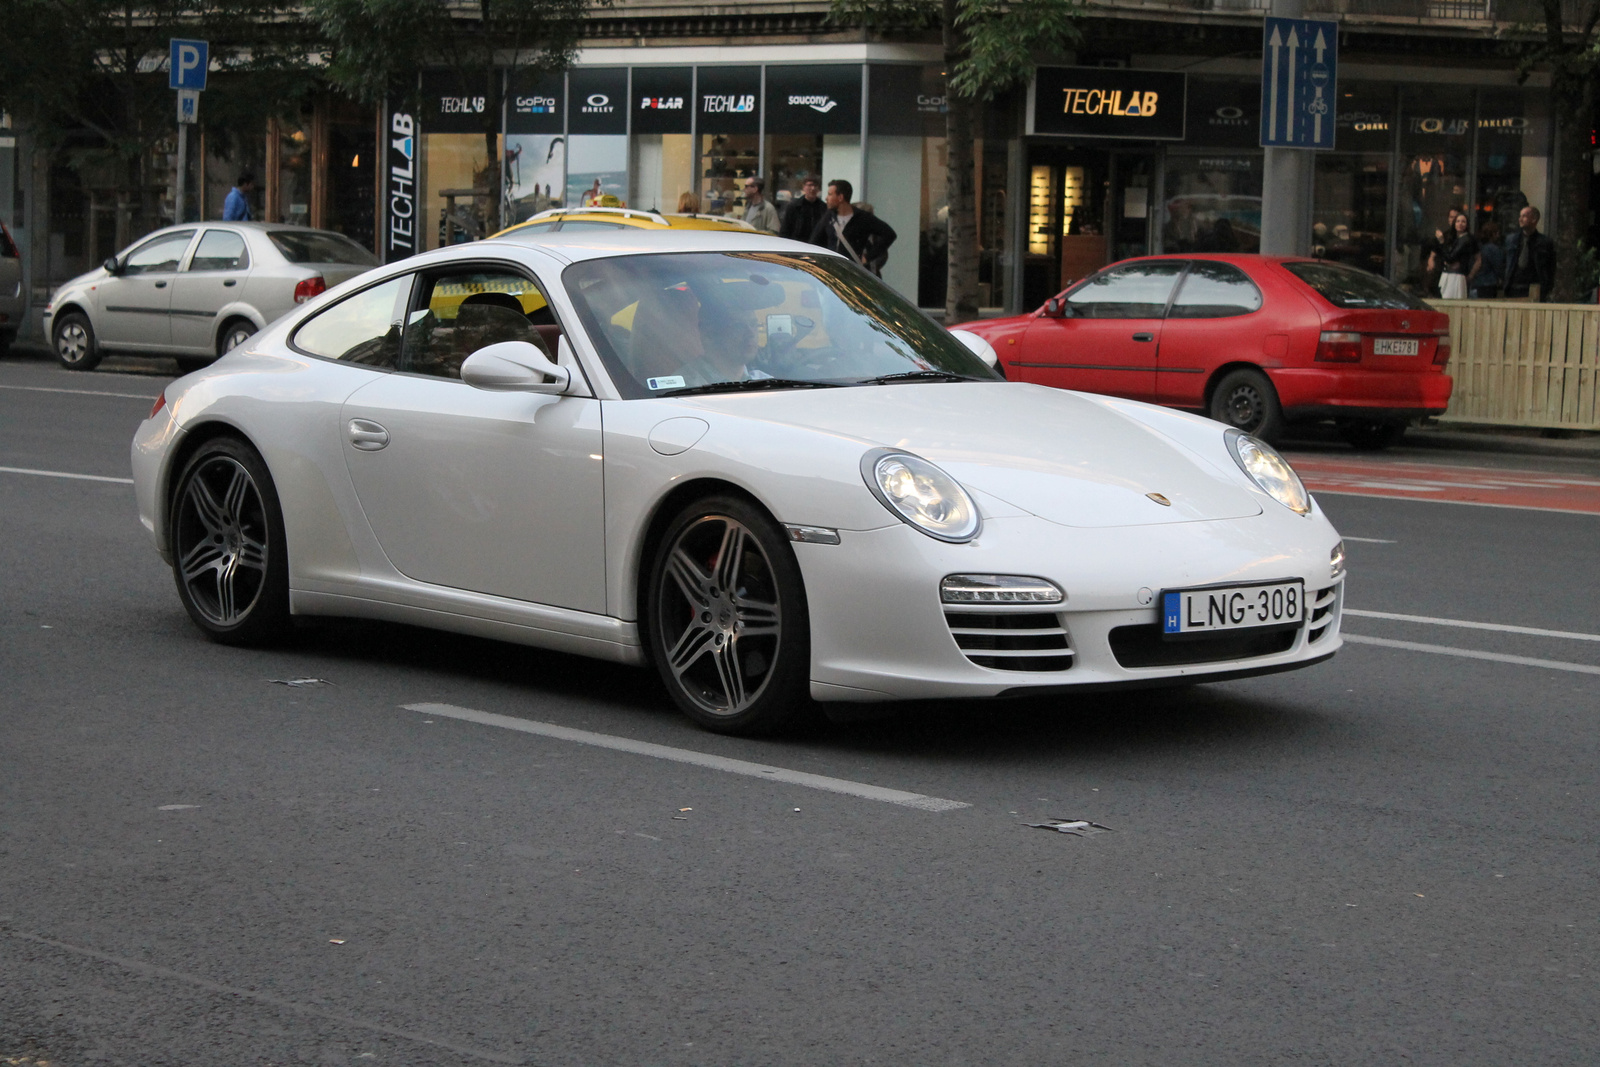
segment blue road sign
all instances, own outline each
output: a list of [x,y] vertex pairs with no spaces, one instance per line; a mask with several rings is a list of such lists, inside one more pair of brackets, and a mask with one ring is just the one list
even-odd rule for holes
[[1264,28],[1260,145],[1267,147],[1330,149],[1335,147],[1338,23],[1330,21],[1267,17]]
[[186,89],[200,91],[206,88],[208,65],[208,42],[199,40],[169,39],[169,87],[176,90]]

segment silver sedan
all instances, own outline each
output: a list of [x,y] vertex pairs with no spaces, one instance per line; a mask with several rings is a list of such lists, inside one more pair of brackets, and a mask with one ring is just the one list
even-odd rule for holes
[[44,327],[61,364],[69,369],[92,370],[107,352],[172,354],[186,373],[204,366],[298,305],[378,264],[372,253],[340,234],[304,227],[252,222],[204,223],[177,225],[155,232],[87,274],[75,278],[58,289],[44,311]]

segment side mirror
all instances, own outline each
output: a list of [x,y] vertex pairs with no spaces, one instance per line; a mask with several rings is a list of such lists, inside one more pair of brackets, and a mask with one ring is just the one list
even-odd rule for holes
[[1072,310],[1063,298],[1056,296],[1046,302],[1043,311],[1044,316],[1048,318],[1072,318]]
[[472,387],[493,391],[525,392],[547,394],[559,394],[567,391],[571,375],[568,369],[551,362],[540,348],[525,341],[507,341],[490,345],[471,354],[460,367],[461,379]]
[[113,276],[120,275],[123,269],[117,258],[114,256],[108,258],[103,262],[102,266],[105,271]]

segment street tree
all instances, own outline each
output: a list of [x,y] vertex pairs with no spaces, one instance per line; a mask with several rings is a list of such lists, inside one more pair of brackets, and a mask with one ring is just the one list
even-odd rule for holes
[[1551,233],[1556,247],[1556,276],[1553,298],[1558,301],[1575,301],[1586,295],[1591,271],[1585,270],[1583,244],[1588,235],[1591,208],[1589,196],[1594,148],[1590,136],[1600,118],[1600,0],[1542,0],[1543,24],[1523,27],[1527,36],[1517,45],[1522,55],[1521,73],[1524,78],[1536,67],[1548,69],[1551,80],[1550,94],[1555,121],[1556,150],[1554,226]]
[[259,126],[275,103],[291,96],[305,85],[306,49],[291,0],[138,0],[8,0],[0,32],[0,107],[12,113],[33,133],[36,147],[50,158],[60,158],[80,173],[85,185],[111,194],[115,204],[115,231],[118,248],[161,223],[161,198],[167,186],[166,151],[176,131],[175,102],[166,71],[170,37],[209,40],[214,68],[200,117],[224,139],[246,114]]
[[982,115],[982,105],[1027,82],[1038,60],[1059,55],[1081,39],[1077,21],[1083,10],[1083,0],[833,0],[832,15],[836,21],[888,36],[937,29],[941,38],[946,79],[946,118],[948,221],[946,323],[951,325],[978,318],[978,272],[979,260],[974,136]]
[[443,89],[455,95],[483,98],[485,105],[479,114],[485,142],[486,167],[478,176],[491,226],[500,217],[502,188],[498,140],[505,97],[505,71],[515,68],[535,74],[563,72],[573,63],[586,15],[594,6],[608,6],[611,0],[309,0],[305,7],[324,43],[327,78],[350,95],[374,105],[397,95],[415,103],[420,72],[433,70],[444,80]]

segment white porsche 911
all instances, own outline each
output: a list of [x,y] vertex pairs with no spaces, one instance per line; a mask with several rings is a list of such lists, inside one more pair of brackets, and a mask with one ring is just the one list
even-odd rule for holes
[[613,233],[514,235],[418,256],[365,274],[306,304],[206,369],[172,383],[132,442],[140,518],[175,574],[179,597],[197,625],[215,640],[244,644],[272,640],[299,614],[384,618],[656,668],[676,703],[699,724],[723,732],[771,732],[815,701],[1001,696],[1207,681],[1293,669],[1329,658],[1339,646],[1343,543],[1291,469],[1270,446],[1201,418],[1150,405],[1003,381],[981,339],[944,330],[850,261],[809,246],[746,235]]

